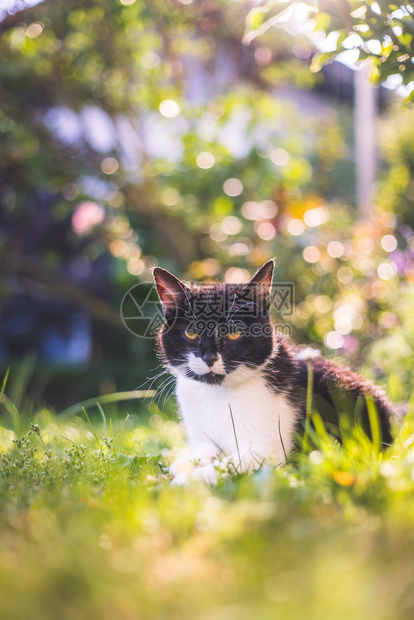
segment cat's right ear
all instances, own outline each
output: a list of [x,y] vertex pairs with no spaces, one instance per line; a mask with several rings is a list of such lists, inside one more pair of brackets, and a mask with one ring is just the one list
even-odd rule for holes
[[188,301],[188,296],[189,292],[185,285],[181,281],[168,271],[159,267],[155,267],[153,271],[153,275],[158,294],[162,305],[163,313],[166,319],[176,315],[179,308],[184,308]]

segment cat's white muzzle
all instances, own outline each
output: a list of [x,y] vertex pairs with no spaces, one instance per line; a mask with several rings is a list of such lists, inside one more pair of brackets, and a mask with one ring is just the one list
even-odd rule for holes
[[221,354],[211,367],[199,357],[196,356],[192,353],[190,353],[188,359],[188,366],[191,371],[200,376],[205,375],[211,373],[219,375],[224,375],[226,374]]

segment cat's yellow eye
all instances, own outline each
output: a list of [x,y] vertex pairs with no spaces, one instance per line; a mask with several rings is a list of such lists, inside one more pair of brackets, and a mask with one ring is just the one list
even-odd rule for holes
[[185,331],[185,334],[186,338],[193,341],[198,339],[198,337],[199,337],[197,333],[188,331]]
[[238,339],[239,337],[240,339],[241,333],[239,332],[231,332],[227,334],[227,339],[233,341]]

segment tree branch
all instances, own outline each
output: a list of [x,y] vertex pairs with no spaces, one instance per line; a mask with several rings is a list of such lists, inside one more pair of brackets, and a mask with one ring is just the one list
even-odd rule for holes
[[83,288],[70,282],[65,281],[56,273],[52,272],[36,261],[15,252],[9,252],[5,251],[6,258],[1,266],[2,271],[10,275],[26,275],[43,284],[51,296],[63,298],[80,306],[85,308],[96,319],[114,326],[118,328],[122,326],[121,318],[119,312],[107,303],[95,295],[90,293]]

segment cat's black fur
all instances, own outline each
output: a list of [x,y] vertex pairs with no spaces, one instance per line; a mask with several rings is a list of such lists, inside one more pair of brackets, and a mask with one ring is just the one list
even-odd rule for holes
[[[198,381],[218,385],[242,363],[253,371],[260,368],[268,388],[274,393],[284,393],[299,413],[297,420],[298,431],[303,430],[306,413],[306,397],[308,376],[307,359],[302,359],[297,348],[285,337],[273,330],[269,315],[269,297],[273,268],[273,260],[260,269],[249,285],[209,284],[184,284],[167,271],[159,268],[154,268],[154,277],[163,307],[166,322],[160,332],[158,341],[162,357],[172,366],[183,366],[190,351],[207,363],[213,362],[220,353],[227,375],[208,374],[198,375],[187,368],[186,375]],[[312,406],[321,416],[328,431],[338,436],[339,416],[346,416],[351,425],[358,422],[370,437],[371,431],[367,407],[367,397],[374,401],[381,429],[383,445],[392,443],[390,419],[392,415],[391,407],[381,390],[355,373],[320,356],[311,360],[313,371],[313,391]],[[226,331],[236,330],[243,332],[243,337],[233,342],[225,337]],[[185,338],[186,329],[198,333],[198,339],[194,342]],[[257,332],[256,336],[251,334],[253,327]],[[223,334],[218,338],[217,329]]]
[[[370,382],[354,372],[320,356],[311,360],[313,371],[313,385],[312,408],[320,414],[328,431],[340,439],[339,426],[339,415],[346,417],[351,425],[358,423],[371,438],[371,425],[369,419],[366,399],[371,397],[374,403],[381,429],[382,442],[385,446],[392,442],[391,427],[392,408],[381,390]],[[266,368],[265,373],[268,384],[275,392],[284,391],[292,402],[298,404],[301,414],[298,420],[299,433],[303,427],[306,416],[306,399],[308,375],[307,360],[299,359],[297,350],[287,338],[277,334],[278,352]]]

